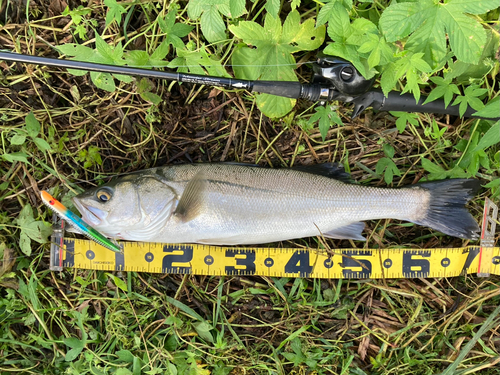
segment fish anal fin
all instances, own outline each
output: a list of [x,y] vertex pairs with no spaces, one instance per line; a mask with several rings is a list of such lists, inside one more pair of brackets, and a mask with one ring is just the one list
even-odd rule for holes
[[322,233],[324,237],[328,238],[339,239],[348,239],[365,241],[367,239],[361,234],[365,227],[365,223],[361,222],[355,222],[350,224],[330,230],[326,232]]
[[324,163],[315,165],[306,165],[296,166],[292,167],[292,169],[307,173],[319,175],[338,180],[344,182],[352,184],[353,180],[350,174],[346,172],[342,164],[328,162]]
[[207,181],[202,172],[199,172],[189,181],[179,201],[174,214],[184,222],[189,222],[198,216],[202,210],[204,201],[203,194],[207,185]]

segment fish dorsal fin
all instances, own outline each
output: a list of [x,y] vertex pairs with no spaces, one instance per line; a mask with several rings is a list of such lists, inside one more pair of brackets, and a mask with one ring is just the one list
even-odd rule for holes
[[184,222],[189,222],[199,215],[203,207],[203,193],[206,189],[207,181],[202,172],[199,172],[189,181],[180,199],[174,214]]
[[365,241],[367,239],[361,235],[366,223],[361,222],[355,222],[344,226],[330,230],[324,233],[322,233],[324,237],[338,239],[349,239]]
[[314,165],[308,165],[296,166],[292,167],[292,169],[307,173],[319,175],[339,180],[343,182],[350,183],[354,182],[350,174],[346,172],[342,164],[338,163],[329,163],[325,163]]

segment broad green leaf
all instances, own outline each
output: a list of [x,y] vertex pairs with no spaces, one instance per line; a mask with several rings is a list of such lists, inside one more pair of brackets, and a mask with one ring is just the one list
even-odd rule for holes
[[422,158],[422,165],[425,170],[431,173],[437,174],[435,173],[441,173],[445,171],[442,167],[433,163],[429,160],[425,158]]
[[487,103],[485,107],[474,114],[474,115],[483,117],[492,118],[496,118],[500,117],[500,95],[495,98]]
[[59,52],[68,56],[78,57],[78,59],[82,59],[83,61],[87,61],[91,60],[94,55],[95,51],[88,47],[82,45],[70,43],[66,43],[55,47]]
[[65,361],[70,362],[74,361],[79,356],[83,349],[84,348],[75,348],[68,351],[65,356]]
[[18,216],[17,221],[18,225],[21,227],[25,225],[30,222],[34,221],[35,219],[33,215],[33,210],[30,204],[26,204],[22,209]]
[[119,360],[124,362],[131,363],[132,363],[135,357],[134,356],[129,350],[120,350],[115,353],[118,357]]
[[380,19],[379,24],[388,42],[394,42],[407,36],[418,28],[435,10],[433,9],[435,6],[433,0],[423,0],[419,2],[414,2],[392,3],[389,7],[384,10]]
[[161,97],[154,93],[150,92],[143,92],[145,93],[141,93],[140,95],[143,99],[152,103],[155,105],[159,105],[160,104],[162,100]]
[[[306,50],[315,50],[323,43],[325,32],[325,26],[314,28],[314,22],[311,18],[300,24],[300,14],[296,11],[292,11],[287,17],[283,25],[280,20],[267,13],[263,27],[252,21],[241,21],[238,26],[232,25],[228,29],[237,37],[241,39],[247,45],[241,45],[233,51],[232,61],[235,73],[238,78],[253,80],[288,81],[298,81],[294,71],[295,60],[291,53]],[[294,99],[274,97],[266,94],[257,94],[257,104],[263,113],[270,117],[281,117],[290,111],[295,103]]]
[[79,339],[75,337],[70,337],[68,338],[64,338],[64,343],[71,348],[83,348],[85,344],[84,340]]
[[90,72],[90,76],[92,80],[92,81],[98,88],[111,92],[115,91],[116,86],[115,85],[113,78],[110,73]]
[[21,250],[26,256],[30,256],[32,251],[31,248],[31,241],[27,234],[23,232],[20,233],[19,245]]
[[328,34],[333,41],[337,42],[341,42],[349,36],[350,26],[351,26],[348,12],[342,4],[338,2],[334,2],[332,7],[332,11],[329,17],[328,30]]
[[[245,0],[229,0],[229,7],[230,13],[226,15],[231,18],[235,18],[240,16],[246,13],[245,2],[246,4]],[[278,3],[279,5],[279,0]]]
[[4,154],[0,155],[3,159],[9,162],[13,163],[17,161],[23,162],[27,164],[30,164],[27,158],[28,155],[23,152],[16,152],[12,153]]
[[13,145],[20,145],[24,144],[24,143],[26,139],[26,135],[24,134],[15,134],[10,140],[10,144]]
[[49,151],[51,148],[50,144],[48,142],[41,138],[36,137],[36,138],[33,139],[34,142],[41,152]]
[[385,154],[387,157],[392,159],[394,157],[395,151],[393,147],[389,144],[387,144],[387,143],[383,145],[383,150]]
[[219,11],[216,6],[211,6],[206,10],[204,11],[201,17],[201,27],[203,34],[208,41],[212,43],[222,40],[226,38],[225,29],[226,31],[226,26]]
[[[409,38],[405,46],[405,49],[415,52],[420,52],[424,53],[424,59],[435,69],[445,57],[447,52],[445,31],[443,27],[442,20],[438,18],[437,12],[430,12],[429,16],[422,24]],[[434,35],[430,39],[429,35]]]
[[270,14],[275,18],[277,18],[280,10],[281,2],[280,0],[266,0],[266,4],[265,7],[266,11]]
[[317,26],[322,25],[328,22],[336,16],[337,9],[339,9],[337,4],[343,6],[348,12],[352,7],[352,2],[344,2],[336,0],[331,1],[325,1],[325,4],[321,8],[319,12],[317,18]]
[[120,65],[123,64],[122,60],[123,50],[120,42],[115,48],[114,48],[107,43],[99,34],[95,34],[96,42],[96,48],[97,54],[94,55],[94,62],[97,62],[111,64],[116,64]]
[[30,112],[26,117],[25,121],[26,125],[26,129],[29,136],[33,138],[37,136],[39,134],[41,127],[40,123],[38,121],[35,117],[33,113],[34,112]]
[[496,144],[500,144],[500,121],[497,121],[483,136],[479,141],[477,145],[473,150],[473,152],[476,152],[480,150],[485,150],[489,147]]
[[[371,38],[370,34],[378,35],[377,26],[367,19],[361,18],[354,20],[352,24],[349,24],[349,19],[343,11],[335,16],[335,21],[329,23],[328,29],[328,33],[335,42],[328,45],[323,52],[326,54],[343,58],[351,62],[356,68],[365,78],[370,79],[378,72],[368,63],[369,53],[360,53],[359,49],[365,42]],[[384,57],[384,61],[392,59],[392,52],[383,39],[380,39],[380,45],[376,47],[373,43],[364,47],[366,51],[370,47],[375,48],[379,48],[379,51],[375,52],[370,61],[372,64],[377,58],[378,53],[380,58]],[[340,28],[334,26],[335,24],[343,26]]]
[[213,327],[205,321],[202,321],[198,322],[192,323],[198,335],[206,341],[211,343],[215,342],[212,334],[210,331]]
[[32,239],[40,243],[46,243],[48,237],[52,232],[51,226],[46,224],[41,221],[33,221],[29,223],[22,226],[21,229],[24,232]]
[[435,67],[445,57],[446,33],[450,42],[450,47],[459,60],[469,63],[477,64],[486,43],[486,33],[483,27],[478,21],[463,13],[481,14],[498,7],[498,0],[451,0],[443,4],[432,0],[421,0],[417,2],[392,3],[383,13],[380,19],[380,26],[387,40],[393,42],[404,38],[413,33],[409,38],[407,48],[416,52],[423,52],[425,61]]

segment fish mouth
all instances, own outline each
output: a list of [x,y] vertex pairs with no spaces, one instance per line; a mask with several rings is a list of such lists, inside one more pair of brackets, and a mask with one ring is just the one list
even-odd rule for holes
[[102,223],[105,218],[108,214],[106,212],[95,207],[85,204],[75,197],[73,197],[72,200],[78,210],[81,214],[84,221],[88,224],[92,226],[96,226]]

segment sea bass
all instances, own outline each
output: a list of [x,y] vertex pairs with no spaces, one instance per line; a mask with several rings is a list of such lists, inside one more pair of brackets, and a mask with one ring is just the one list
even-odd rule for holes
[[455,179],[423,183],[403,188],[384,188],[364,186],[345,182],[347,175],[339,164],[329,163],[308,167],[275,169],[241,164],[209,163],[157,167],[130,174],[76,196],[73,200],[84,221],[108,237],[134,241],[174,243],[194,243],[220,245],[260,244],[320,235],[329,238],[363,240],[364,220],[391,218],[408,221],[435,229],[449,235],[467,239],[478,239],[479,225],[464,206],[474,195],[480,187],[479,181],[470,179]]

